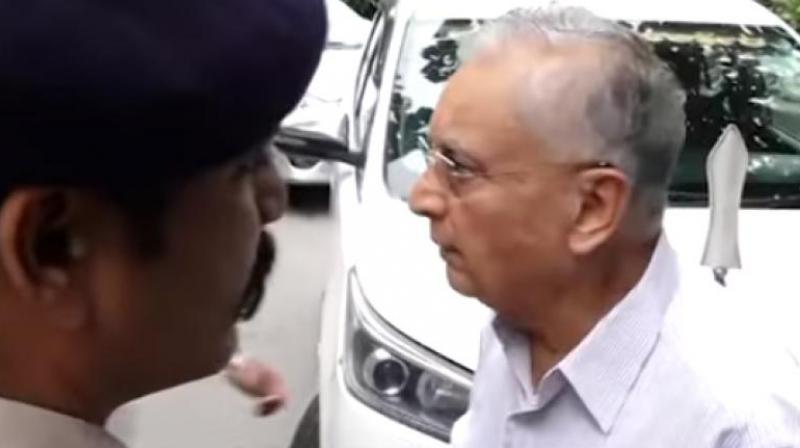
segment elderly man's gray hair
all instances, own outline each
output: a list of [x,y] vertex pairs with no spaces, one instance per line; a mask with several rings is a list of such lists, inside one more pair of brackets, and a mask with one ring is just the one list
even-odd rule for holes
[[586,150],[593,152],[592,157],[613,163],[625,171],[634,182],[634,200],[651,216],[659,217],[665,206],[667,187],[685,138],[685,120],[684,105],[686,97],[674,73],[633,30],[615,22],[601,18],[582,8],[553,6],[536,9],[517,9],[484,26],[462,50],[461,60],[465,61],[490,47],[510,41],[534,40],[554,45],[572,39],[598,40],[611,46],[618,57],[610,58],[604,68],[596,73],[587,73],[586,77],[599,77],[596,83],[598,91],[586,118],[596,132],[600,144]]

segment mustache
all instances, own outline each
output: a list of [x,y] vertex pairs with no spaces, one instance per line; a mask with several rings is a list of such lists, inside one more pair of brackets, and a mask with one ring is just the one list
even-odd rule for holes
[[276,256],[276,246],[273,237],[268,233],[262,232],[259,240],[256,257],[252,272],[236,312],[236,319],[242,321],[248,321],[256,314],[263,300],[265,289],[265,285],[266,279],[272,270]]

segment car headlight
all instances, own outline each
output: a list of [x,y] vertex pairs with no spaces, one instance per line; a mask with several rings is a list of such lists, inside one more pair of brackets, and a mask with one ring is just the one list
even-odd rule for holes
[[351,271],[348,283],[349,296],[345,378],[348,388],[353,395],[368,406],[393,419],[448,443],[453,423],[467,411],[471,379],[467,371],[408,338],[395,329],[375,312],[366,300],[355,273]]

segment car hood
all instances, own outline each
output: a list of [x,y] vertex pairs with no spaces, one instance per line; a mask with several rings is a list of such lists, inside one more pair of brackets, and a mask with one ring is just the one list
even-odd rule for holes
[[[369,303],[389,324],[410,338],[444,357],[474,371],[478,358],[480,330],[489,323],[494,314],[477,300],[459,295],[448,286],[445,274],[445,265],[439,256],[438,249],[430,240],[428,220],[412,215],[403,201],[387,199],[370,205],[364,217],[369,232],[364,232],[356,262],[357,275]],[[743,210],[740,216],[740,247],[744,269],[730,272],[727,287],[758,291],[758,306],[777,308],[788,304],[792,296],[798,296],[791,280],[800,273],[800,264],[796,263],[800,255],[800,210]],[[682,262],[699,266],[704,247],[709,217],[707,208],[669,209],[665,221],[667,238],[678,253]]]

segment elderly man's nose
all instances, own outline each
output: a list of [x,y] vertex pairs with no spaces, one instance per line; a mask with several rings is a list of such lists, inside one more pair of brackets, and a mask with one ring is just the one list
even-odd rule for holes
[[256,187],[255,189],[260,218],[263,224],[268,224],[281,218],[287,208],[288,200],[288,189],[285,182],[272,167],[265,169],[255,177]]
[[446,199],[440,190],[439,186],[431,170],[427,170],[417,181],[413,186],[409,200],[409,205],[412,211],[416,214],[430,218],[434,218],[442,216],[446,210]]

